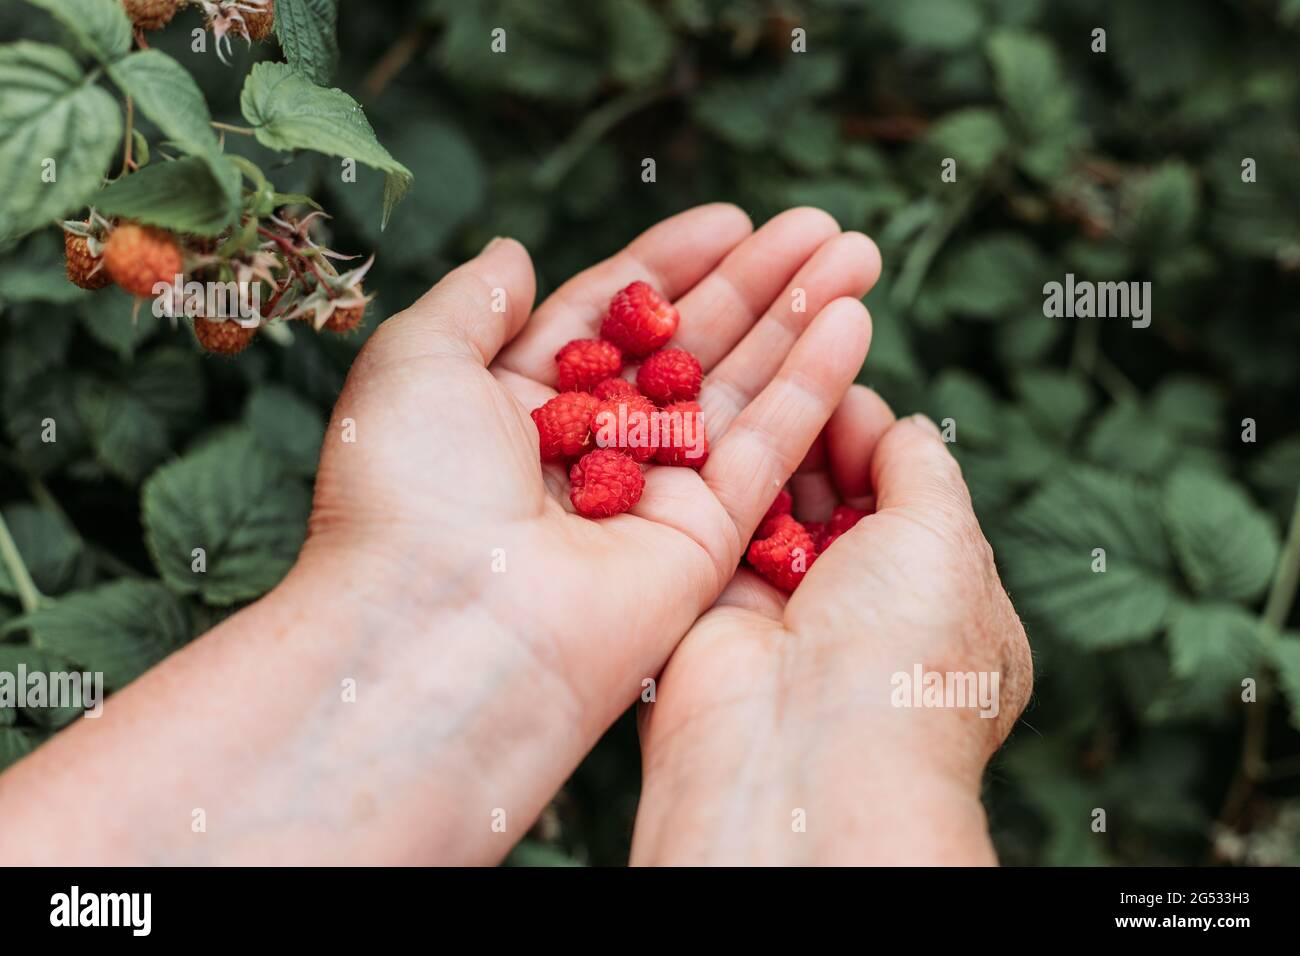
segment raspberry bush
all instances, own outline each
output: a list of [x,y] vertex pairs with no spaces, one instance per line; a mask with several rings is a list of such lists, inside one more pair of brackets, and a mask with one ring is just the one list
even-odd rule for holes
[[[758,221],[791,204],[814,204],[879,240],[886,272],[868,299],[876,331],[863,378],[898,409],[951,420],[954,446],[1036,654],[1036,700],[990,775],[986,802],[1001,858],[1014,863],[1300,863],[1300,625],[1292,605],[1300,537],[1293,519],[1300,480],[1297,283],[1300,254],[1300,87],[1294,82],[1300,6],[1292,0],[1232,4],[1218,0],[717,0],[420,0],[221,2],[132,1],[137,16],[170,17],[138,35],[120,0],[9,0],[0,10],[0,516],[0,670],[22,660],[66,660],[105,671],[115,688],[281,578],[301,543],[325,415],[367,331],[497,234],[518,237],[533,254],[544,291],[664,216],[701,201],[735,200]],[[516,854],[519,862],[622,862],[640,777],[632,719],[616,725]],[[189,278],[260,282],[267,321],[253,332],[200,317],[156,318],[99,265],[115,229],[167,232]],[[1098,281],[1151,281],[1152,323],[1045,317],[1042,287],[1069,274]],[[574,378],[595,393],[546,412],[565,471],[595,450],[583,418],[601,400],[633,397],[635,385]],[[68,714],[0,712],[0,764],[41,743]],[[614,331],[625,374],[668,340],[660,329]],[[595,471],[592,497],[626,497],[636,481],[623,461]],[[857,514],[785,530],[823,551]],[[693,372],[674,367],[649,388],[674,401],[690,393]],[[170,256],[128,255],[123,274]],[[1087,827],[1095,807],[1108,810],[1106,834]]]

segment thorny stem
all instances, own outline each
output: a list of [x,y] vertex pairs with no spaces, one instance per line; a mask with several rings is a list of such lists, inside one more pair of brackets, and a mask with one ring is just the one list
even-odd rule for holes
[[34,582],[10,533],[3,515],[0,513],[0,556],[13,582],[24,612],[31,613],[39,608],[44,599]]
[[302,260],[313,274],[320,286],[324,288],[329,298],[336,298],[335,290],[326,281],[311,258],[305,255],[289,240],[259,225],[258,234],[275,243],[288,257],[289,264],[305,288],[307,284],[306,278],[303,274],[297,260]]
[[[1266,758],[1269,706],[1273,691],[1271,672],[1267,668],[1260,672],[1257,688],[1257,699],[1248,712],[1243,732],[1241,761],[1224,803],[1219,819],[1222,825],[1229,826],[1239,818],[1257,783],[1268,777],[1270,770]],[[1285,623],[1292,607],[1300,580],[1300,486],[1298,486],[1294,508],[1286,542],[1280,555],[1264,610],[1261,615],[1261,641],[1263,645],[1263,658],[1267,658]]]

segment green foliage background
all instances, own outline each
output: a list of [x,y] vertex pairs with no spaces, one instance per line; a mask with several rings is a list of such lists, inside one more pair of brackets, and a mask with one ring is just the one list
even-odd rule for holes
[[[1030,863],[1300,863],[1300,644],[1287,570],[1300,548],[1292,517],[1300,481],[1300,70],[1300,3],[1295,0],[719,0],[374,0],[340,4],[337,84],[361,101],[383,144],[416,180],[381,232],[382,173],[341,184],[336,159],[305,153],[290,161],[243,137],[228,136],[225,150],[253,157],[283,192],[312,194],[335,215],[335,248],[379,255],[366,287],[378,294],[367,331],[496,234],[517,236],[532,251],[545,291],[665,216],[702,201],[733,200],[759,221],[790,205],[815,204],[879,240],[886,273],[869,298],[877,335],[862,377],[896,406],[956,421],[956,449],[1036,653],[1036,699],[990,772],[985,804],[1003,861]],[[60,236],[51,228],[1,251],[2,514],[49,607],[20,618],[14,583],[0,565],[0,662],[58,659],[105,671],[115,688],[278,581],[301,543],[323,419],[363,338],[296,334],[288,346],[263,339],[233,362],[202,357],[186,332],[130,320],[130,302],[110,291],[88,296],[62,280]],[[640,780],[634,727],[625,717],[582,766],[512,861],[623,863]],[[1070,273],[1095,281],[1145,280],[1153,283],[1153,322],[1043,318],[1042,285]],[[252,61],[279,57],[274,44],[237,54],[231,67],[190,50],[191,10],[150,40],[196,76],[215,119],[240,124],[239,89]],[[37,744],[73,714],[0,711],[0,766]],[[0,4],[0,35],[61,42],[53,21],[13,2]],[[196,589],[187,554],[196,539],[223,555]],[[59,421],[56,445],[38,441],[46,415]],[[1240,702],[1244,677],[1259,682],[1259,703]],[[493,28],[506,28],[507,53],[488,52]],[[807,30],[807,53],[791,53],[793,28]],[[957,159],[957,182],[941,182],[940,162]],[[1107,572],[1093,573],[1093,548],[1106,548]],[[1106,809],[1106,833],[1092,832],[1093,808]],[[643,158],[656,159],[656,182],[641,181]],[[1258,181],[1242,182],[1242,159],[1254,159]],[[1091,50],[1096,27],[1106,29],[1106,53]]]

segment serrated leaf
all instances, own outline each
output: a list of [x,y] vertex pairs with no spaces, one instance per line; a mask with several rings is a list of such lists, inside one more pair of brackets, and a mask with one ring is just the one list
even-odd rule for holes
[[[1171,559],[1159,518],[1159,494],[1153,489],[1119,477],[1081,468],[1048,480],[1011,518],[999,543],[999,557],[1006,569],[1009,589],[1032,634],[1038,625],[1086,648],[1099,649],[1148,640],[1161,628],[1172,600]],[[1105,551],[1105,570],[1092,570],[1099,565],[1094,549]]]
[[250,395],[245,411],[245,420],[263,449],[289,471],[308,477],[315,473],[325,430],[325,422],[319,409],[290,390],[278,385],[262,385]]
[[[143,486],[142,513],[149,553],[165,582],[178,593],[198,593],[208,603],[222,605],[258,597],[277,584],[291,566],[304,539],[311,498],[299,479],[287,475],[245,430],[235,430],[157,470]],[[191,569],[196,547],[205,550],[206,570],[200,573]]]
[[1122,402],[1109,407],[1094,424],[1086,439],[1085,450],[1090,461],[1133,475],[1152,476],[1159,474],[1169,465],[1177,449],[1174,436],[1164,424],[1154,418],[1138,402]]
[[960,245],[945,261],[936,279],[939,297],[948,309],[971,317],[988,319],[1005,317],[1007,313],[1020,310],[1027,303],[1040,296],[1048,267],[1042,255],[1030,240],[1021,235],[1006,233],[994,233],[976,237]]
[[78,415],[84,426],[97,461],[110,473],[134,486],[170,451],[165,422],[142,401],[122,386],[108,381],[87,377],[78,380],[74,395]]
[[1172,613],[1167,637],[1173,674],[1180,678],[1210,679],[1222,688],[1227,684],[1236,684],[1255,667],[1261,647],[1259,619],[1238,605],[1206,602],[1197,604],[1179,603]]
[[997,442],[1000,434],[1000,410],[997,398],[986,383],[962,369],[944,369],[932,384],[929,408],[932,419],[943,426],[946,419],[951,419],[955,426],[955,442],[960,446],[986,447]]
[[[106,68],[109,75],[134,102],[135,108],[155,124],[171,144],[188,154],[201,157],[217,157],[220,152],[220,145],[211,123],[211,118],[204,96],[187,70],[168,55],[156,48],[133,53]],[[213,164],[213,178],[219,182],[226,181],[224,171],[218,162]]]
[[[55,595],[61,593],[71,581],[82,547],[80,539],[62,522],[45,510],[31,505],[19,503],[6,506],[3,510],[5,522],[27,569],[38,589],[44,595]],[[0,562],[0,595],[17,596],[17,591],[4,562]]]
[[160,583],[150,581],[122,580],[61,598],[58,602],[10,622],[8,629],[27,628],[34,647],[54,653],[90,671],[102,671],[107,689],[121,688],[185,643],[193,636],[186,607]]
[[83,205],[99,186],[120,142],[122,131],[121,108],[108,92],[91,84],[74,59],[59,48],[26,41],[0,47],[0,88],[5,91],[0,101],[0,180],[5,186],[5,201],[0,204],[0,241],[24,234]]
[[1021,397],[1026,414],[1048,434],[1067,441],[1074,436],[1093,407],[1094,397],[1092,390],[1084,379],[1072,373],[1050,369],[1027,369],[1014,374],[1013,383],[1017,394]]
[[413,179],[410,170],[396,160],[378,141],[359,104],[342,90],[316,86],[284,64],[262,62],[255,65],[246,79],[241,96],[241,107],[246,120],[255,127],[257,140],[269,148],[279,150],[311,149],[329,155],[348,158],[380,170],[386,175],[380,226],[386,225],[393,208],[406,192]]
[[1164,490],[1163,513],[1180,567],[1195,591],[1203,595],[1247,601],[1257,598],[1269,584],[1280,548],[1276,527],[1268,515],[1256,507],[1239,485],[1216,474],[1194,468],[1180,468],[1169,477]]
[[131,23],[120,0],[26,0],[32,5],[46,10],[68,30],[82,48],[99,60],[105,62],[114,60],[130,50],[132,35]]
[[289,65],[315,83],[323,85],[332,81],[338,58],[337,31],[337,0],[275,0],[274,32]]
[[94,197],[94,205],[102,212],[179,231],[205,236],[217,235],[233,222],[238,212],[240,174],[225,156],[191,157],[154,163],[108,185]]

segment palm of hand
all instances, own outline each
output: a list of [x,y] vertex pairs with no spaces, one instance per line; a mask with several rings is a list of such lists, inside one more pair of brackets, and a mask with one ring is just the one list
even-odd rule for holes
[[[498,241],[377,331],[355,362],[323,452],[309,545],[370,553],[385,572],[441,594],[480,597],[521,653],[539,660],[572,696],[584,728],[599,732],[637,695],[643,677],[655,675],[680,637],[725,586],[770,499],[808,448],[862,364],[869,340],[869,322],[859,300],[880,268],[873,244],[859,234],[841,234],[827,215],[811,210],[792,210],[750,235],[748,221],[735,207],[706,205],[661,223],[614,257],[580,274],[531,312],[534,281],[528,257],[516,243]],[[538,465],[536,430],[527,412],[554,395],[554,354],[567,340],[595,336],[607,299],[633,279],[646,279],[676,303],[683,319],[674,343],[698,355],[707,373],[701,400],[712,453],[703,470],[651,466],[642,500],[628,513],[596,523],[572,513],[563,468]],[[355,424],[355,443],[333,440],[349,417]],[[803,289],[807,311],[795,311],[793,289]]]

